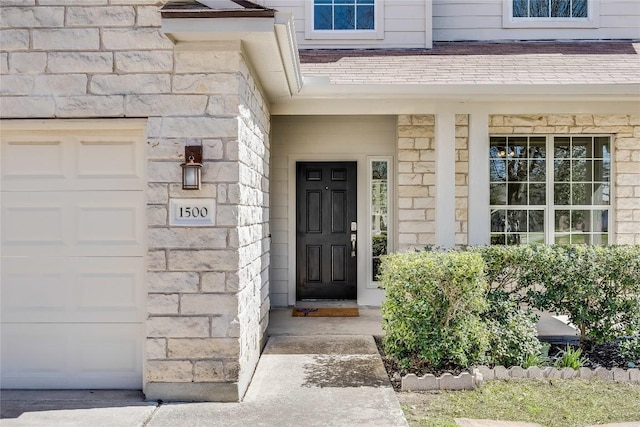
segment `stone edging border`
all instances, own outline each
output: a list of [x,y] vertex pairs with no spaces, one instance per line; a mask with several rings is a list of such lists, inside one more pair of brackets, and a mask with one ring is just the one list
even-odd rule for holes
[[481,385],[484,381],[535,378],[546,378],[569,379],[578,378],[588,380],[592,378],[622,382],[640,383],[640,369],[636,368],[626,370],[619,368],[608,369],[599,367],[594,370],[584,367],[577,370],[570,368],[559,369],[551,367],[540,368],[536,366],[525,369],[519,366],[508,368],[501,366],[490,368],[486,366],[477,366],[472,369],[472,373],[464,372],[456,376],[446,373],[439,377],[429,374],[419,377],[414,374],[408,374],[402,378],[401,391],[462,390],[471,390]]

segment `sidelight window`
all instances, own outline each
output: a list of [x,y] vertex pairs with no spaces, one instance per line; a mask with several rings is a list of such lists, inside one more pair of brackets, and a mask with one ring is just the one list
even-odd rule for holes
[[391,248],[390,231],[390,227],[391,197],[390,193],[391,173],[391,161],[387,158],[370,159],[369,168],[370,201],[369,206],[370,218],[369,269],[370,278],[369,282],[376,282],[380,269],[380,260],[381,256],[388,254]]

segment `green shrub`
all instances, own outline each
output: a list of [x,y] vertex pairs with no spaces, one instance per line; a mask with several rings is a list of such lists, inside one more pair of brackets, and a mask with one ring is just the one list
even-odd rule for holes
[[524,366],[531,357],[539,356],[541,351],[541,344],[537,337],[536,318],[531,313],[523,311],[516,302],[501,294],[489,294],[489,309],[482,316],[487,324],[490,335],[489,341],[488,362],[493,365],[514,366]]
[[567,345],[565,349],[561,354],[556,360],[554,364],[555,368],[571,368],[576,370],[582,367],[587,360],[582,357],[582,348],[574,349],[568,346]]
[[619,350],[620,354],[627,363],[631,363],[634,365],[640,365],[640,335],[636,335],[624,340],[621,340],[619,344]]
[[478,254],[450,251],[432,251],[392,254],[383,258],[380,282],[387,294],[381,308],[385,333],[384,346],[386,354],[394,358],[405,367],[417,359],[428,366],[437,369],[455,366],[467,366],[482,362],[487,348],[487,331],[479,316],[486,309],[485,284],[482,259]]
[[580,245],[568,246],[556,245],[549,247],[535,247],[528,271],[520,277],[521,286],[527,289],[530,304],[537,308],[568,314],[571,322],[579,327],[582,342],[589,338],[599,343],[627,335],[636,330],[640,321],[640,246],[613,246],[609,247]]

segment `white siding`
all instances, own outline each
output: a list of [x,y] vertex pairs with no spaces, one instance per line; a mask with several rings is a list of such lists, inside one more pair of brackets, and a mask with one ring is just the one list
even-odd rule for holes
[[430,47],[431,33],[431,20],[426,17],[430,9],[426,7],[426,0],[387,0],[384,4],[384,34],[382,39],[348,40],[332,39],[328,40],[316,39],[307,39],[305,35],[305,15],[306,7],[312,7],[312,0],[258,0],[257,3],[282,12],[289,12],[293,14],[295,21],[295,26],[298,46],[302,49],[326,48],[421,48]]
[[[291,267],[290,256],[294,250],[291,246],[295,239],[295,228],[291,230],[292,214],[295,210],[295,183],[290,183],[296,161],[308,160],[313,161],[358,161],[358,213],[359,231],[366,231],[367,169],[367,156],[395,155],[396,139],[396,116],[370,116],[366,117],[352,116],[274,116],[272,124],[272,146],[270,194],[271,230],[272,235],[270,280],[272,306],[287,306],[292,300],[295,289],[295,278]],[[379,289],[367,289],[367,280],[365,251],[360,251],[358,261],[358,303],[362,305],[379,305],[383,294]],[[364,242],[363,236],[359,235],[358,239]]]
[[631,39],[640,38],[640,0],[590,0],[600,2],[598,28],[503,28],[503,0],[433,0],[433,41],[489,40],[544,40],[577,39]]

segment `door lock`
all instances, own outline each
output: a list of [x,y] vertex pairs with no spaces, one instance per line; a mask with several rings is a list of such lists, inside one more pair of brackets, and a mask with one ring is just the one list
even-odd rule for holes
[[357,237],[356,233],[352,233],[351,236],[351,257],[355,257],[356,255],[356,247]]

